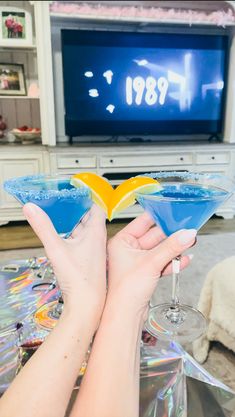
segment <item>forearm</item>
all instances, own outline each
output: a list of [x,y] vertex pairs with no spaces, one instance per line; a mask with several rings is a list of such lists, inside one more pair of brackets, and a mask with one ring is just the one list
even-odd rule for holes
[[82,311],[69,311],[65,309],[56,327],[38,350],[20,372],[4,395],[0,401],[0,417],[64,417],[74,384],[78,375],[82,362],[94,332],[95,328],[90,317],[82,317]]
[[98,332],[95,339],[88,365],[78,396],[70,417],[137,417],[139,413],[139,357],[141,333],[143,324],[142,315],[133,310],[127,305],[121,305],[114,299],[108,297]]

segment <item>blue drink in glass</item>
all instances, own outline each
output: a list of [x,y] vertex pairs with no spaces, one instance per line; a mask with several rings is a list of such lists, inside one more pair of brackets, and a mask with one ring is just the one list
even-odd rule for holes
[[167,236],[181,229],[200,229],[203,224],[212,216],[220,205],[229,195],[229,193],[222,189],[217,188],[217,187],[192,184],[176,183],[162,183],[163,190],[158,193],[149,195],[138,196],[138,202],[142,205],[145,210],[149,212],[154,220],[162,229]]
[[[234,183],[228,178],[222,175],[206,173],[176,172],[168,171],[145,174],[159,181],[162,187],[158,193],[152,194],[136,193],[136,199],[145,210],[149,212],[156,224],[158,224],[167,236],[182,229],[200,229],[203,224],[217,211],[218,207],[228,199],[234,191]],[[199,311],[192,307],[179,302],[179,285],[180,255],[172,261],[173,278],[171,302],[154,306],[150,310],[146,327],[149,332],[153,335],[163,339],[175,339],[181,342],[188,342],[193,340],[200,336],[206,329],[206,320]]]
[[92,204],[91,196],[89,188],[83,187],[75,188],[70,183],[70,176],[53,176],[39,175],[37,176],[27,176],[9,180],[4,183],[4,189],[18,200],[22,204],[30,202],[35,204],[45,211],[50,218],[57,232],[61,235],[65,236],[71,233],[74,228],[80,221],[83,216],[90,208]]

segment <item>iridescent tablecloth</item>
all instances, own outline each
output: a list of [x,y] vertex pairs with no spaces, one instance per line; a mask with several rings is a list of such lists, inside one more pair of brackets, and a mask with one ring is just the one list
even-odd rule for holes
[[[158,341],[154,347],[143,345],[141,349],[140,394],[140,417],[235,417],[235,393],[208,373],[187,353],[177,344]],[[0,393],[4,391],[15,376],[21,360],[19,333],[15,325],[20,322],[24,324],[23,329],[23,335],[25,340],[30,343],[31,339],[42,338],[47,334],[34,323],[34,314],[39,307],[46,303],[58,298],[58,289],[47,291],[34,290],[34,286],[40,282],[35,271],[30,268],[30,261],[13,261],[0,265]],[[45,258],[40,258],[37,262],[42,263],[46,262]]]
[[235,394],[232,390],[216,379],[211,375],[202,367],[187,353],[183,350],[181,346],[175,343],[157,342],[155,347],[150,347],[146,346],[142,347],[141,358],[140,395],[140,417],[235,417]]
[[[24,342],[29,344],[44,340],[48,333],[36,326],[33,319],[35,311],[45,303],[58,297],[58,289],[47,286],[40,276],[37,272],[40,272],[47,261],[46,258],[38,258],[35,264],[35,269],[31,268],[32,264],[31,260],[14,260],[0,264],[0,393],[4,392],[16,374],[21,364],[22,358],[22,350],[20,346]],[[41,286],[42,282],[44,282],[44,286]]]

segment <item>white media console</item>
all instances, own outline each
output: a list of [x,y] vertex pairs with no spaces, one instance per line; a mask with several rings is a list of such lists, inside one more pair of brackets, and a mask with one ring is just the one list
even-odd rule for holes
[[[4,224],[10,221],[23,220],[22,209],[15,199],[3,191],[2,185],[5,179],[22,175],[35,174],[42,172],[54,174],[73,173],[81,171],[92,171],[109,178],[112,184],[116,185],[129,176],[150,172],[165,170],[172,171],[177,170],[200,171],[224,174],[235,180],[235,145],[222,143],[212,144],[205,144],[167,143],[169,144],[123,145],[97,145],[75,146],[61,145],[54,147],[47,147],[34,145],[22,147],[15,145],[1,147],[0,158],[0,224]],[[219,208],[217,214],[227,218],[232,218],[235,213],[235,207],[234,200],[232,199]],[[142,209],[137,205],[118,215],[122,218],[135,217]]]

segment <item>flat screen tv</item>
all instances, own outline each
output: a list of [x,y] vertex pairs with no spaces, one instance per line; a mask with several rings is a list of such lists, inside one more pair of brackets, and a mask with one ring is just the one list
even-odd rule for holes
[[209,35],[146,33],[85,30],[67,30],[62,30],[62,47],[66,134],[71,137],[82,135],[216,135],[222,134],[225,97],[228,47],[228,37],[223,35]]

